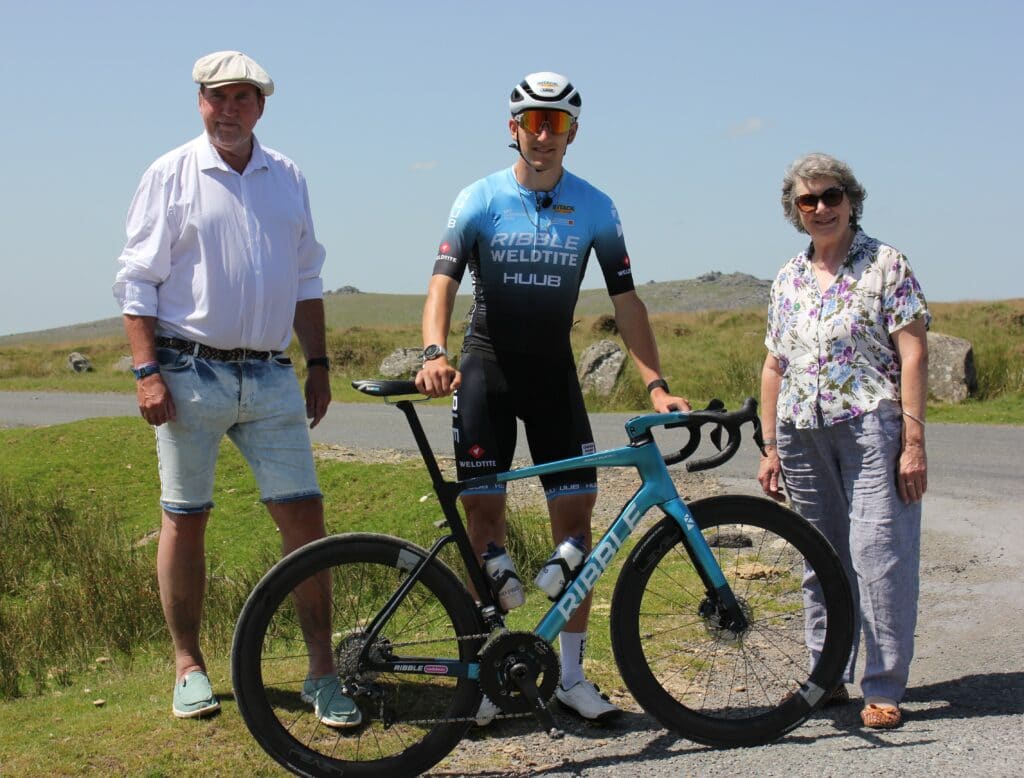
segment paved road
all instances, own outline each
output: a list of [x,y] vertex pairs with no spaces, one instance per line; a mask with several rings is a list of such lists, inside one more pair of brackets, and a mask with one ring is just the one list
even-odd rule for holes
[[[731,776],[735,775],[840,776],[889,772],[910,776],[959,775],[1020,776],[1024,760],[1024,537],[1022,458],[1024,454],[1024,427],[929,424],[928,430],[929,490],[925,503],[920,614],[916,653],[906,705],[908,721],[894,732],[866,732],[859,726],[856,704],[816,717],[780,742],[757,748],[721,751],[704,748],[665,732],[643,713],[629,714],[621,724],[605,729],[567,726],[567,738],[553,743],[531,731],[501,732],[463,744],[464,759],[455,758],[445,774],[506,775],[488,768],[497,752],[520,764],[520,775],[573,776]],[[47,425],[96,416],[137,415],[133,396],[0,392],[0,426]],[[401,413],[382,404],[336,405],[312,436],[316,442],[359,448],[412,449],[412,441]],[[757,492],[755,447],[746,444],[734,460],[715,472],[727,490]],[[420,406],[428,436],[438,450],[447,453],[450,415],[443,406]],[[595,414],[592,418],[598,445],[605,448],[622,444],[625,414]],[[488,755],[482,764],[471,757],[480,749]]]

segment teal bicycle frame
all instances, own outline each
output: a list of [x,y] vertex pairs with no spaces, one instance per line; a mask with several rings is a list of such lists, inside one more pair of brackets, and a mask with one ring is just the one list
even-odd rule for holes
[[681,500],[670,476],[663,456],[649,435],[650,428],[676,423],[687,417],[685,413],[646,414],[627,421],[626,430],[631,440],[649,438],[646,442],[558,461],[525,467],[495,475],[468,479],[457,484],[463,491],[553,473],[593,467],[635,467],[641,478],[641,486],[608,528],[570,584],[539,623],[533,633],[549,642],[554,640],[590,592],[647,511],[656,505],[678,523],[684,534],[684,543],[709,594],[713,592],[730,620],[730,629],[740,630],[746,626],[745,618],[708,545],[685,503]]

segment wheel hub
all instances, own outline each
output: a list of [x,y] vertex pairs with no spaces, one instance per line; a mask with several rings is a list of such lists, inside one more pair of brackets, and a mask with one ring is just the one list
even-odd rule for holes
[[698,614],[703,620],[708,633],[718,640],[729,643],[739,642],[748,629],[752,618],[752,613],[746,601],[740,597],[736,599],[746,620],[746,627],[738,628],[734,620],[730,617],[722,603],[716,599],[705,598],[701,603],[698,609]]

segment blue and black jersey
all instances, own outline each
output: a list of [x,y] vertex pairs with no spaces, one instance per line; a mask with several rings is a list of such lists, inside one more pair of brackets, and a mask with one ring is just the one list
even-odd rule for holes
[[470,350],[548,355],[568,353],[570,332],[575,306],[590,254],[595,251],[610,296],[634,290],[630,264],[617,211],[610,198],[592,185],[566,171],[552,193],[536,192],[519,186],[511,167],[477,181],[460,192],[453,205],[434,267],[434,274],[442,274],[461,281],[467,265],[474,283],[474,302],[464,346]]

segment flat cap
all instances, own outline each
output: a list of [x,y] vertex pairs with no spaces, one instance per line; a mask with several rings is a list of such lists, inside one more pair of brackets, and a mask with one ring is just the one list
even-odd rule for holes
[[274,90],[274,83],[265,70],[251,58],[241,52],[235,51],[221,51],[205,55],[196,61],[193,70],[193,79],[195,83],[205,86],[218,86],[234,83],[250,83],[257,87],[264,96],[270,96]]

